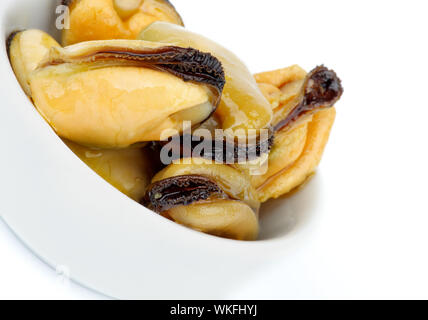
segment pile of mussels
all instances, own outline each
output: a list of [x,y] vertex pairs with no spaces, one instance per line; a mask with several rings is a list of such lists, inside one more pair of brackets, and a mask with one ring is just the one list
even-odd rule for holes
[[39,112],[73,152],[104,179],[126,195],[159,214],[180,224],[213,235],[240,240],[255,240],[259,231],[259,211],[262,203],[288,193],[304,183],[318,166],[335,118],[335,105],[344,91],[335,72],[320,65],[308,73],[298,66],[252,75],[236,55],[209,39],[185,30],[181,17],[168,0],[69,0],[62,3],[69,8],[69,27],[62,32],[61,45],[49,35],[39,30],[14,31],[8,38],[7,48],[12,67],[20,84]]

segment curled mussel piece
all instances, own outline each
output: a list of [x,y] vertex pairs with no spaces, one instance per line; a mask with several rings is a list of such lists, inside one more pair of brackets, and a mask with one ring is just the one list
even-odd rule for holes
[[255,191],[246,175],[231,167],[206,161],[200,162],[195,159],[183,159],[182,161],[168,166],[154,177],[145,197],[141,203],[150,209],[178,223],[196,230],[210,234],[238,240],[253,240],[257,238],[258,232],[258,212],[260,205]]
[[70,24],[63,30],[62,37],[62,44],[66,46],[80,42],[95,40],[124,39],[135,39],[141,30],[155,21],[163,21],[174,24],[183,25],[183,21],[171,3],[167,0],[64,0],[61,2],[69,8],[69,19],[66,21]]
[[[271,104],[274,112],[275,141],[270,153],[265,173],[261,175],[254,175],[250,177],[252,184],[257,190],[261,203],[273,198],[277,198],[291,191],[301,185],[312,175],[319,163],[328,140],[335,118],[336,111],[334,105],[340,98],[343,92],[341,82],[334,71],[330,70],[323,66],[315,68],[308,74],[297,65],[282,69],[258,74],[255,77],[262,91]],[[240,165],[241,170],[248,171],[247,165]]]
[[[233,163],[251,160],[269,152],[273,140],[272,119],[273,115],[271,106],[261,91],[253,76],[243,62],[234,54],[220,45],[200,35],[190,32],[179,26],[161,22],[155,22],[142,31],[139,38],[144,40],[168,43],[183,47],[191,46],[205,52],[209,52],[220,60],[224,68],[226,81],[220,105],[211,119],[215,124],[210,126],[202,125],[201,129],[208,129],[212,132],[217,129],[223,130],[224,134],[220,137],[209,139],[199,132],[194,132],[193,137],[199,146],[201,136],[212,147],[204,149],[204,158],[222,162]],[[193,150],[197,147],[187,144],[184,154],[189,154],[189,150]],[[182,137],[183,142],[189,137]],[[219,157],[219,150],[224,155]]]
[[[86,146],[104,148],[124,148],[138,143],[165,139],[165,132],[174,129],[181,133],[183,121],[189,121],[194,126],[203,122],[215,111],[219,103],[225,80],[221,63],[210,54],[194,49],[136,40],[117,40],[84,42],[64,48],[55,45],[47,49],[39,36],[32,43],[30,35],[24,44],[26,49],[21,48],[22,43],[16,41],[23,36],[13,38],[9,50],[12,64],[18,78],[25,78],[24,84],[37,109],[61,137]],[[30,55],[34,48],[42,48],[47,54],[34,70],[21,68],[19,64],[19,52],[25,51]]]

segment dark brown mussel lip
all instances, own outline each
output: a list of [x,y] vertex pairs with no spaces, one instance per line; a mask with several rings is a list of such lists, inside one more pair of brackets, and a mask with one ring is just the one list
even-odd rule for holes
[[201,175],[186,175],[173,177],[156,182],[151,185],[146,193],[146,196],[142,199],[140,203],[149,209],[160,214],[175,207],[182,206],[186,206],[201,201],[208,200],[213,198],[218,199],[227,199],[228,197],[224,191],[220,188],[216,182],[209,178]]
[[[184,22],[181,16],[178,12],[175,7],[171,2],[172,1],[166,0],[159,0],[157,1],[162,1],[166,3],[176,14],[180,22],[180,25],[184,27]],[[61,0],[61,5],[67,6],[69,7],[75,3],[76,2],[81,0]]]
[[10,60],[10,48],[14,39],[17,35],[26,30],[16,30],[12,32],[11,32],[7,38],[6,39],[6,50],[9,58]]
[[75,1],[79,1],[77,0],[61,0],[61,5],[68,6],[72,5]]
[[275,132],[283,130],[291,126],[304,116],[312,114],[320,110],[329,108],[334,106],[334,105],[341,97],[343,93],[343,89],[341,81],[334,71],[329,69],[324,66],[318,66],[309,73],[306,77],[302,91],[298,98],[298,102],[286,118],[274,126]]
[[[273,129],[269,129],[269,134],[268,138],[263,140],[258,137],[255,143],[244,144],[236,142],[231,142],[227,139],[220,140],[218,139],[205,142],[202,137],[198,137],[190,134],[170,138],[167,142],[160,143],[161,146],[165,146],[166,144],[170,144],[170,156],[171,163],[165,163],[165,165],[169,165],[174,161],[185,158],[201,158],[218,163],[233,164],[242,163],[255,160],[270,152],[274,144],[274,133]],[[196,153],[196,149],[202,142],[208,147],[201,150],[201,152]]]

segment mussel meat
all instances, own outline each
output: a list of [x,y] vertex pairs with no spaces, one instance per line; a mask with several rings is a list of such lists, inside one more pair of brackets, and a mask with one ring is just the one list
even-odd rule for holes
[[[209,53],[203,53],[195,49],[170,46],[160,43],[147,42],[138,40],[110,40],[108,41],[90,41],[63,48],[56,46],[51,47],[48,54],[31,73],[19,77],[20,69],[17,59],[11,59],[13,67],[19,78],[25,78],[29,86],[29,94],[38,110],[61,137],[85,146],[105,148],[125,148],[137,143],[162,140],[169,131],[183,131],[183,121],[189,121],[195,126],[206,120],[216,109],[219,103],[225,80],[221,63]],[[10,42],[10,57],[19,55],[15,52],[20,50],[20,43],[16,43],[19,33]],[[38,37],[25,48],[29,55],[32,51],[30,47],[41,47]]]
[[[262,73],[255,76],[263,93],[271,103],[274,113],[275,141],[269,156],[267,172],[263,175],[251,177],[252,184],[257,190],[261,203],[273,198],[277,198],[291,191],[303,183],[314,171],[319,163],[328,140],[331,129],[334,122],[336,111],[333,106],[340,98],[343,92],[341,81],[334,72],[322,66],[314,69],[308,74],[298,66],[291,67],[279,70]],[[248,165],[237,165],[244,172],[248,172]]]
[[[117,189],[134,200],[139,201],[145,194],[147,188],[159,165],[155,160],[158,155],[149,148],[134,148],[107,150],[105,149],[95,149],[79,145],[71,141],[64,140],[64,142],[80,159],[105,180]],[[46,33],[39,30],[27,30],[29,31],[13,33],[9,38],[8,43],[10,59],[15,70],[19,82],[27,94],[31,95],[29,80],[29,75],[36,69],[39,64],[48,53],[51,47],[55,46],[59,47],[59,44]]]
[[180,162],[174,163],[163,170],[154,177],[145,197],[142,201],[143,205],[162,215],[190,228],[210,234],[238,240],[255,240],[258,235],[258,213],[260,205],[256,192],[246,175],[227,165],[213,163],[207,160],[200,161],[196,159],[184,159]]
[[88,166],[100,176],[118,190],[132,199],[138,201],[144,196],[157,168],[156,163],[153,159],[154,156],[149,147],[141,148],[113,149],[115,150],[101,149],[93,149],[79,145],[73,142],[65,140],[66,145]]
[[62,37],[62,45],[66,46],[81,42],[95,40],[126,39],[135,39],[141,30],[153,22],[158,21],[163,21],[183,25],[183,21],[171,3],[167,0],[63,0],[63,4],[69,6],[69,26],[63,30]]

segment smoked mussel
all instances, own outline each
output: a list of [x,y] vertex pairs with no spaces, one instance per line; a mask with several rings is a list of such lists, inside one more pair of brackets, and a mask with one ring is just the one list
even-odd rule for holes
[[[137,201],[145,195],[147,188],[160,165],[160,164],[153,160],[159,155],[156,151],[148,147],[142,148],[110,149],[100,149],[83,146],[68,140],[64,140],[64,143],[87,165],[105,180],[127,196]],[[27,94],[31,96],[29,81],[30,74],[34,71],[48,53],[51,47],[60,47],[60,45],[45,32],[38,30],[29,30],[24,32],[15,32],[10,35],[7,42],[9,57],[19,82]]]
[[[328,140],[335,118],[336,111],[334,105],[340,98],[343,92],[341,82],[335,72],[323,66],[317,67],[308,74],[297,65],[282,69],[258,74],[255,77],[262,91],[271,103],[274,114],[275,141],[268,159],[267,172],[262,175],[251,176],[252,185],[257,189],[261,203],[273,198],[277,198],[289,192],[302,184],[308,177],[312,175],[319,163]],[[241,170],[248,171],[247,165],[239,165]]]
[[[38,110],[61,137],[86,146],[104,148],[123,148],[143,142],[158,141],[168,138],[168,132],[182,132],[184,120],[195,126],[205,121],[216,109],[219,104],[225,80],[221,63],[209,53],[204,53],[192,48],[184,48],[158,43],[135,40],[110,40],[85,42],[63,48],[55,45],[48,49],[48,53],[35,69],[24,77],[28,92]],[[11,40],[10,57],[19,56],[15,53],[20,50],[20,43]],[[13,67],[18,76],[21,71],[16,59],[11,59]],[[25,48],[31,53],[31,46],[42,46],[37,38]]]
[[62,44],[66,46],[80,42],[95,40],[126,39],[135,39],[141,30],[153,22],[158,21],[163,21],[183,25],[183,21],[171,3],[167,0],[63,0],[63,4],[69,7],[69,18],[67,21],[69,25],[65,27],[62,33]]
[[182,225],[210,234],[238,240],[256,240],[258,233],[258,213],[260,205],[256,192],[247,176],[232,167],[207,161],[199,161],[195,159],[183,159],[179,162],[172,164],[156,175],[148,189],[146,196],[142,199],[141,203],[150,209]]

